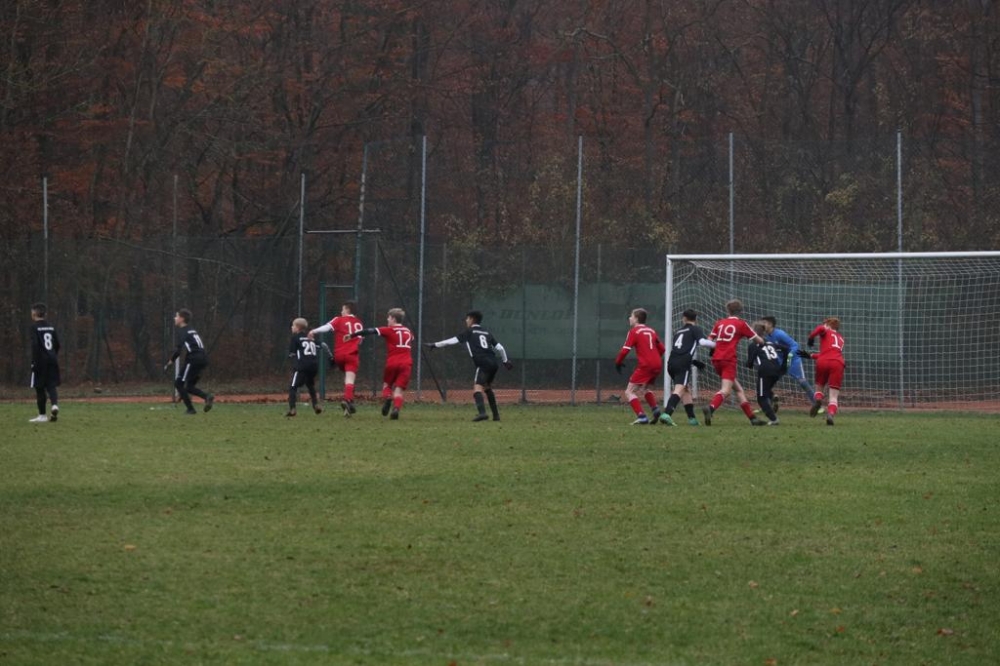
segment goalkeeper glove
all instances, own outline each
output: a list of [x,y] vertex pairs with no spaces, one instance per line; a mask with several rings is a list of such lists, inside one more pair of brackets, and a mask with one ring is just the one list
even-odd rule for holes
[[811,348],[812,347],[813,347],[815,341],[813,337],[809,337],[807,340],[807,346]]
[[514,368],[514,364],[510,361],[509,360],[504,362],[503,363],[504,366],[508,371],[513,369]]
[[706,368],[706,364],[703,362],[699,360],[693,360],[692,362],[692,366],[693,366],[699,370],[703,370]]
[[812,359],[812,356],[810,352],[803,350],[799,349],[796,353],[800,358],[807,359]]

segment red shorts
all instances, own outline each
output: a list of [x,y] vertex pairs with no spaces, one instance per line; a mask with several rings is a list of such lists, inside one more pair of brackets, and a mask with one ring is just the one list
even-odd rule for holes
[[713,368],[722,380],[736,381],[737,377],[737,364],[735,358],[726,360],[717,360],[713,358],[712,361]]
[[841,388],[845,366],[843,362],[826,360],[828,361],[817,361],[815,369],[815,381],[817,386],[828,386],[831,388],[839,390]]
[[412,364],[386,365],[383,375],[383,382],[388,386],[394,388],[406,389],[411,376]]
[[343,372],[352,372],[357,373],[359,366],[359,353],[353,353],[340,355],[335,353],[334,356],[334,364]]
[[629,379],[629,383],[640,385],[649,385],[655,383],[662,371],[662,365],[658,367],[640,366],[636,367]]

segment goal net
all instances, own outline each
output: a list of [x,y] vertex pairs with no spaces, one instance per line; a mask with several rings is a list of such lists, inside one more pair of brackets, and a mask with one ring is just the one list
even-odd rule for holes
[[[666,341],[685,308],[699,311],[698,322],[707,334],[715,321],[725,315],[725,302],[738,297],[744,304],[743,318],[749,322],[770,314],[805,349],[807,334],[828,316],[840,317],[845,344],[846,372],[840,400],[843,406],[869,408],[983,408],[1000,410],[1000,252],[914,253],[780,255],[668,255],[666,262]],[[806,403],[805,393],[790,379],[782,379],[776,388],[781,399]],[[709,368],[696,378],[701,393],[715,392],[720,384],[717,375]],[[740,381],[748,391],[753,387],[752,373],[740,363]],[[806,360],[806,377],[812,381],[813,362]],[[741,345],[741,362],[745,359],[745,348]]]

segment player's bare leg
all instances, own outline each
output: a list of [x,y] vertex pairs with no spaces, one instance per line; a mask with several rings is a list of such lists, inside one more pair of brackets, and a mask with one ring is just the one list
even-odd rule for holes
[[809,412],[810,417],[815,417],[819,412],[821,408],[825,389],[825,385],[817,385],[813,397],[813,404]]
[[650,424],[655,424],[660,420],[661,411],[658,406],[655,395],[652,391],[651,385],[647,384],[643,386],[643,395],[644,399],[651,409],[652,413],[650,420]]
[[645,413],[642,407],[639,399],[640,391],[644,392],[645,384],[637,384],[630,382],[626,386],[625,395],[628,403],[634,412],[637,418],[633,421],[633,425],[640,424],[647,424],[650,422]]
[[354,401],[354,392],[356,377],[356,373],[352,371],[345,371],[344,388],[344,398],[341,402],[341,406],[344,411],[344,416],[349,417],[356,412]]
[[826,423],[830,426],[834,425],[834,417],[838,411],[839,389],[833,388],[832,385],[829,389],[829,396],[826,417]]
[[733,380],[727,379],[722,379],[720,389],[713,397],[709,405],[703,408],[703,414],[706,426],[712,425],[712,418],[716,410],[723,404],[725,400],[732,392],[734,384]]
[[762,422],[754,416],[753,408],[747,397],[743,388],[738,381],[734,381],[733,384],[737,400],[741,409],[752,425],[762,424]]
[[393,396],[391,402],[392,407],[390,415],[390,420],[398,420],[403,401],[403,389],[399,387],[395,387],[393,390]]
[[384,383],[383,386],[381,396],[382,394],[383,403],[381,412],[383,416],[387,416],[392,408],[393,402],[393,397],[392,390],[389,385]]

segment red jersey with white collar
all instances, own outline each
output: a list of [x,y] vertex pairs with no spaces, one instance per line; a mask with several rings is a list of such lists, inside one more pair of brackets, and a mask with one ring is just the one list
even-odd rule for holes
[[387,365],[412,365],[412,345],[414,337],[410,329],[400,324],[390,326],[377,327],[378,335],[385,339],[387,347]]
[[340,315],[332,319],[328,324],[334,332],[335,350],[337,355],[357,354],[361,339],[356,337],[345,341],[345,336],[355,333],[363,329],[363,325],[360,319],[353,315]]
[[616,365],[620,365],[630,350],[635,349],[639,368],[657,368],[662,369],[662,361],[665,348],[654,329],[644,324],[638,324],[631,328],[624,343],[615,360]]
[[742,338],[753,338],[756,334],[752,328],[743,320],[735,316],[731,316],[717,321],[708,337],[716,342],[712,358],[714,362],[734,360],[738,358],[737,347]]
[[843,353],[845,342],[843,336],[836,331],[824,324],[820,324],[808,336],[810,340],[817,337],[820,337],[820,350],[818,354],[812,354],[813,358],[824,361],[838,361],[844,364],[844,357]]

